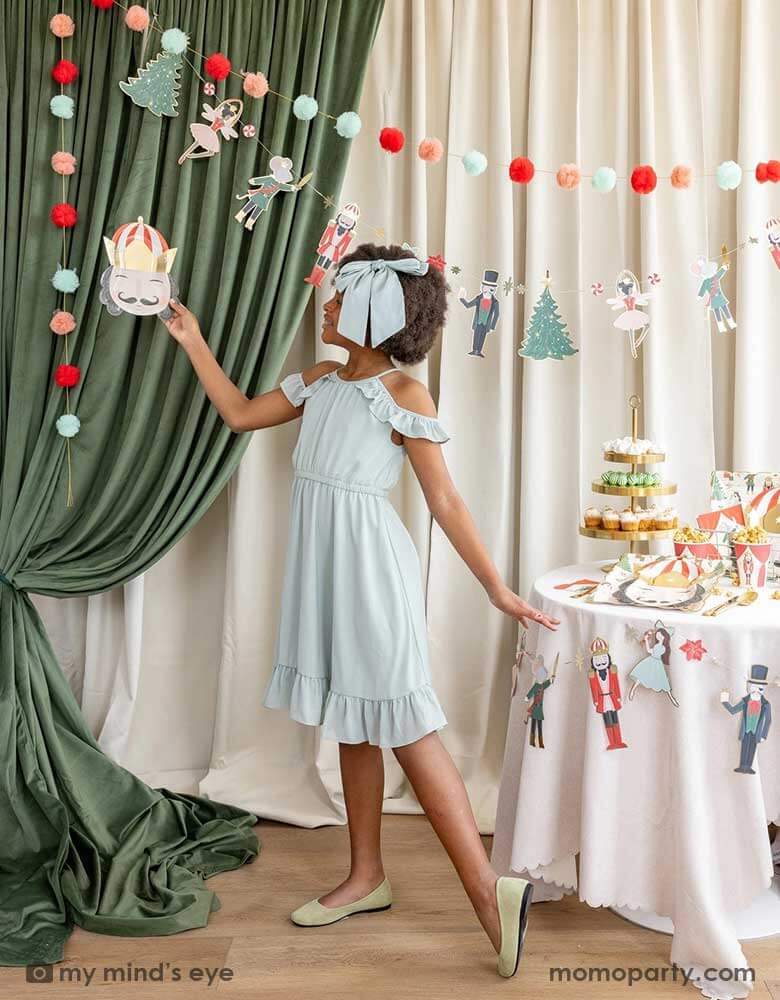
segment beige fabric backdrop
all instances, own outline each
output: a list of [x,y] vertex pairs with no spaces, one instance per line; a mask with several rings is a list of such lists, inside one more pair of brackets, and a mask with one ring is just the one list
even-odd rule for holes
[[[502,319],[482,361],[468,357],[470,316],[454,299],[441,347],[417,373],[429,382],[452,440],[444,448],[450,468],[500,569],[522,594],[534,578],[553,566],[609,555],[612,547],[578,537],[579,511],[593,500],[587,485],[601,468],[600,442],[627,431],[627,396],[637,390],[644,399],[646,431],[665,442],[683,516],[690,517],[707,505],[709,474],[714,465],[780,469],[780,445],[772,403],[780,358],[780,275],[766,252],[765,220],[780,213],[780,189],[747,178],[736,193],[721,192],[709,174],[725,158],[749,164],[780,154],[780,119],[776,110],[780,65],[773,48],[780,33],[780,4],[763,0],[391,0],[377,36],[360,111],[365,127],[356,142],[341,201],[359,201],[364,239],[377,227],[461,265],[464,273],[450,283],[475,293],[484,266],[525,281],[528,296],[501,296]],[[298,428],[291,425],[256,435],[230,490],[202,523],[142,581],[88,601],[40,601],[66,670],[105,749],[148,781],[176,788],[194,787],[270,817],[307,825],[343,822],[335,746],[260,704],[270,671],[287,528],[290,455]],[[505,732],[516,629],[493,609],[428,517],[419,489],[408,473],[393,498],[418,545],[425,572],[433,678],[450,721],[443,737],[465,777],[481,829],[492,829]],[[526,151],[545,171],[575,160],[588,172],[605,163],[626,174],[641,161],[668,175],[676,162],[693,164],[697,178],[689,192],[676,192],[663,180],[653,197],[639,199],[622,181],[610,196],[595,194],[587,180],[573,193],[558,189],[551,174],[540,173],[527,191],[510,184],[501,164]],[[711,333],[688,268],[696,254],[734,245],[750,233],[761,242],[736,258],[725,286],[738,320],[736,336]],[[579,353],[564,362],[521,362],[516,353],[546,267]],[[649,307],[653,323],[639,362],[633,362],[606,301],[623,266],[663,276]],[[425,134],[439,136],[454,154],[481,148],[491,161],[485,175],[470,179],[454,156],[428,168],[414,154]],[[288,364],[290,372],[325,355],[317,337],[320,294],[313,303]],[[417,809],[401,774],[388,757],[387,810]],[[396,158],[381,152],[374,137],[384,123],[404,128],[408,147]],[[608,288],[603,298],[567,293],[598,280]]]

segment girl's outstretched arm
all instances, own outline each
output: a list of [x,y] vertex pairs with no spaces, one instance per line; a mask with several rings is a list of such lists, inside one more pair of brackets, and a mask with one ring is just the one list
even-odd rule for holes
[[[250,399],[231,381],[221,368],[201,333],[198,321],[194,314],[179,302],[171,301],[170,306],[175,315],[164,323],[171,334],[185,350],[207,395],[231,430],[235,432],[246,431],[274,426],[290,421],[301,415],[304,406],[294,407],[279,388]],[[303,373],[304,382],[308,384],[339,365],[335,362],[324,362]]]
[[[426,439],[405,437],[403,441],[431,513],[463,560],[482,585],[494,606],[526,626],[531,622],[536,622],[551,630],[556,630],[559,621],[532,607],[511,590],[502,580],[480,537],[471,515],[451,480],[440,445]],[[425,416],[436,417],[436,408],[426,388],[414,379],[406,378],[387,385],[399,405]]]

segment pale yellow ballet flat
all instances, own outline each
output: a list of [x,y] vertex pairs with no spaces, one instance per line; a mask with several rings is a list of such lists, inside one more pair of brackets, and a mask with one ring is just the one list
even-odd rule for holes
[[290,918],[294,924],[304,927],[312,927],[329,925],[354,914],[383,911],[389,909],[392,903],[392,893],[389,881],[385,878],[383,882],[369,894],[355,902],[338,907],[324,907],[317,898],[309,902],[294,911]]
[[496,895],[501,933],[501,947],[498,958],[498,974],[507,978],[514,976],[519,965],[533,893],[533,885],[522,878],[504,876],[497,879],[496,886]]

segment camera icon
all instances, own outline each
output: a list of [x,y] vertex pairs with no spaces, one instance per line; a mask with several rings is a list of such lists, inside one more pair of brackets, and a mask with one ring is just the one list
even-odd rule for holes
[[29,983],[53,983],[53,966],[50,964],[38,964],[32,965],[26,967],[26,981]]

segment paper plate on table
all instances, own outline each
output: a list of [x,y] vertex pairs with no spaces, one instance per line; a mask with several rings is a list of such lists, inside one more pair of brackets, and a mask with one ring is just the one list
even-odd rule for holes
[[639,556],[630,554],[621,558],[592,596],[592,602],[655,608],[673,609],[693,612],[701,610],[710,591],[724,573],[725,567],[721,561],[680,557],[676,558],[649,556]]

